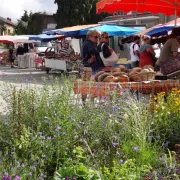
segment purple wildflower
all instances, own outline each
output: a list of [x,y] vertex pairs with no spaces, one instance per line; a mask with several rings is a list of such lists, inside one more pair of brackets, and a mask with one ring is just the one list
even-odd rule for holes
[[7,172],[3,174],[5,175],[4,176],[2,180],[11,180],[11,177],[9,177]]
[[61,130],[61,127],[59,126],[57,126],[55,130],[57,131]]
[[180,168],[176,170],[176,172],[179,176],[180,175]]
[[118,156],[121,154],[117,151],[116,154]]
[[112,143],[113,147],[117,147],[118,145],[118,143],[114,143],[116,142]]
[[8,121],[5,121],[4,124],[6,126],[8,126],[9,122],[8,124]]
[[21,180],[19,176],[17,175],[15,175],[14,179],[17,180]]
[[120,164],[123,164],[124,161],[121,159],[119,161]]
[[133,147],[133,149],[136,153],[139,149],[138,147]]
[[11,177],[5,177],[1,180],[11,180]]
[[66,177],[65,180],[70,180],[69,177]]

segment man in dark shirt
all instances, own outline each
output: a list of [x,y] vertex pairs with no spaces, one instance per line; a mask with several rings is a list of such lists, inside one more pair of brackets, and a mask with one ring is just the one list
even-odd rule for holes
[[95,30],[91,31],[90,30],[87,34],[86,39],[83,44],[82,49],[82,60],[83,60],[82,62],[85,68],[86,67],[91,67],[93,71],[94,72],[95,72],[100,69],[99,68],[101,64],[100,62],[101,60],[98,52],[97,49],[96,49],[99,37],[99,33]]
[[20,46],[18,46],[16,54],[17,56],[20,55],[24,55],[24,49],[21,44]]

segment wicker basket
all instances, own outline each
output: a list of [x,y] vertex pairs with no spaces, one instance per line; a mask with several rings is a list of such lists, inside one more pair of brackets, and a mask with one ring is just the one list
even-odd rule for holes
[[155,79],[155,72],[140,72],[139,75],[141,81],[151,81]]

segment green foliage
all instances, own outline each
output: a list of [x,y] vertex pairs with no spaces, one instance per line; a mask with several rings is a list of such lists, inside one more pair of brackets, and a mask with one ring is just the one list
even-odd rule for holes
[[58,28],[66,27],[75,25],[88,24],[92,23],[96,23],[101,20],[103,15],[96,15],[96,3],[99,1],[95,0],[55,0],[56,5],[57,3],[58,9],[56,15],[58,23]]
[[[162,141],[154,138],[164,126],[160,123],[157,130],[157,118],[162,121],[161,117],[158,113],[153,115],[149,112],[147,102],[139,101],[131,94],[125,90],[120,97],[112,94],[113,100],[102,99],[101,101],[92,103],[88,101],[82,106],[79,99],[73,93],[73,79],[62,78],[61,84],[59,79],[50,79],[55,82],[50,86],[46,85],[45,79],[43,87],[30,87],[17,89],[13,87],[7,89],[5,98],[8,103],[8,116],[0,121],[0,171],[3,175],[6,171],[11,176],[18,174],[24,180],[46,179],[50,180],[54,179],[59,180],[67,178],[73,178],[85,180],[113,180],[117,179],[132,180],[142,180],[147,176],[157,180],[161,176],[178,180],[178,175],[175,173],[179,165],[173,152],[167,151],[168,153],[161,147]],[[174,111],[174,116],[177,117],[179,112]],[[163,133],[168,134],[169,130],[164,129]]]
[[28,33],[28,22],[32,14],[32,13],[27,14],[29,13],[25,10],[24,13],[18,21],[18,23],[15,29],[14,34],[19,35],[27,35]]
[[42,29],[43,31],[41,24],[42,19],[41,16],[42,18],[42,13],[38,12],[34,13],[30,12],[28,15],[28,13],[25,9],[23,16],[18,21],[18,23],[15,29],[15,32],[13,32],[17,35],[30,35],[28,34],[36,35],[42,33]]

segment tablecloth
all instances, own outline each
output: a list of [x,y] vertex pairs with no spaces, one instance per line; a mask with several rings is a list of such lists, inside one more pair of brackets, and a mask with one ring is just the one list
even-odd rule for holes
[[17,59],[18,61],[18,67],[21,68],[34,68],[35,67],[35,63],[36,55],[35,53],[27,53],[24,55],[18,55]]

